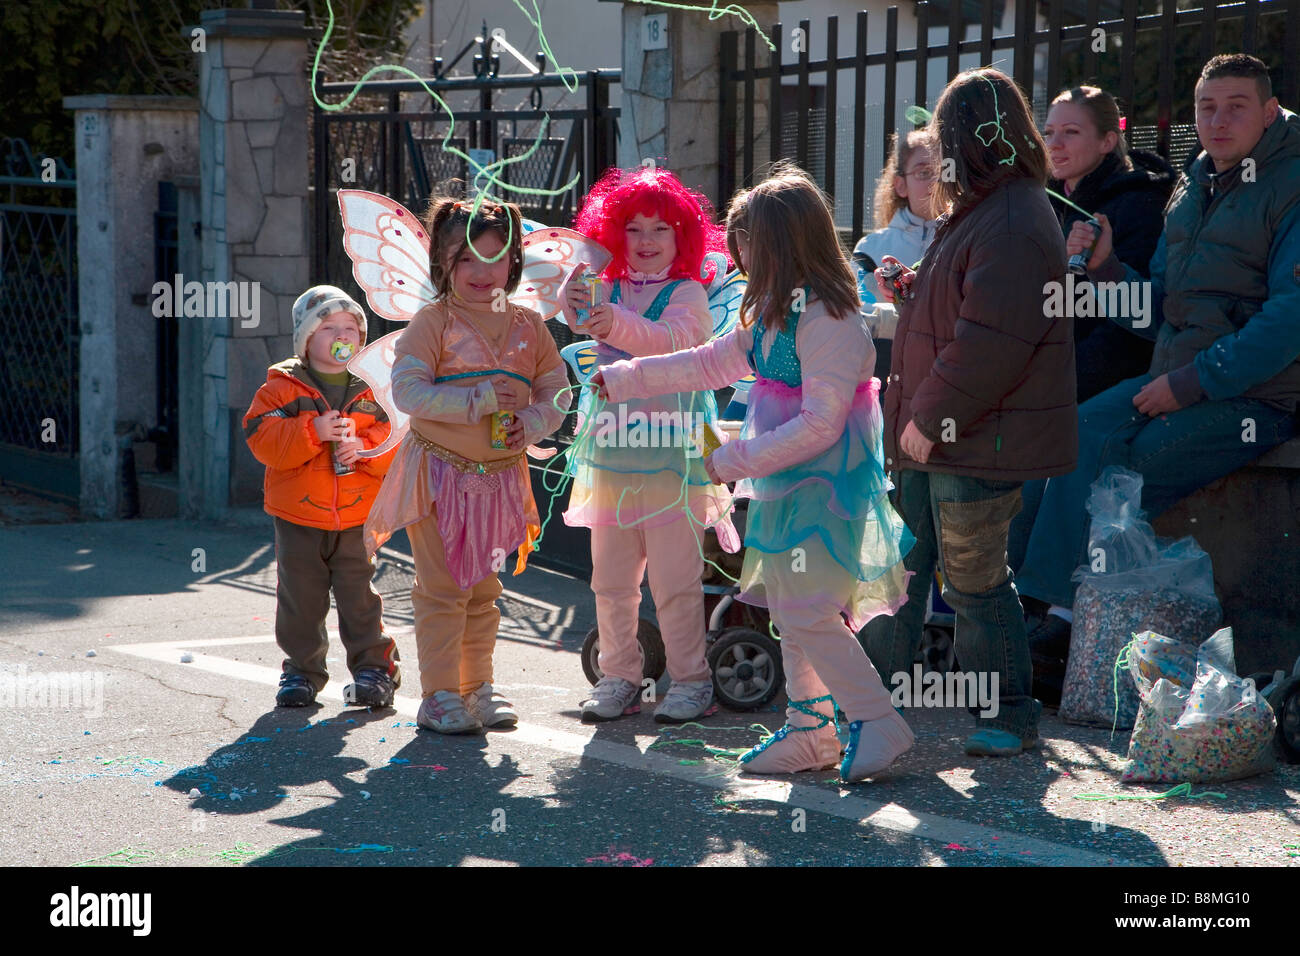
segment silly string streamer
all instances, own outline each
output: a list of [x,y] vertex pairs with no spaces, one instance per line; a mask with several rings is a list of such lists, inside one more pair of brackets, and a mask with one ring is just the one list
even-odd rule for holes
[[[448,115],[450,124],[442,143],[443,150],[465,161],[470,168],[478,170],[473,180],[476,185],[480,174],[487,180],[486,186],[477,189],[469,220],[466,224],[466,245],[482,262],[495,263],[505,255],[512,242],[513,223],[508,220],[506,244],[501,251],[491,258],[483,257],[472,244],[469,231],[470,224],[485,200],[501,201],[488,189],[498,187],[504,191],[530,195],[551,196],[561,195],[577,185],[581,177],[579,172],[565,185],[555,189],[518,186],[501,181],[497,174],[507,166],[525,161],[531,157],[545,137],[550,117],[544,117],[533,145],[518,157],[505,157],[481,167],[466,153],[451,145],[455,129],[455,116],[447,102],[416,73],[401,65],[379,65],[367,71],[341,103],[328,105],[317,94],[316,83],[320,59],[333,31],[335,21],[331,1],[327,0],[328,24],[313,61],[311,85],[313,99],[322,110],[336,112],[344,110],[356,97],[365,83],[375,74],[386,71],[403,75],[415,80]],[[543,50],[555,66],[570,93],[578,85],[569,86],[568,74],[577,75],[570,69],[560,68],[543,36]],[[529,20],[537,26],[541,37],[540,14],[537,21]],[[528,15],[519,0],[513,0],[521,11]]]
[[[996,97],[996,87],[988,78],[984,77],[993,89],[995,104],[995,114],[993,119],[977,127],[975,133],[986,147],[991,147],[995,139],[1004,142],[1011,150],[1011,156],[1000,161],[999,164],[1012,164],[1018,154],[1014,146],[1010,143],[1000,122],[1001,113],[997,112]],[[912,105],[905,110],[905,118],[916,126],[928,124],[932,119],[932,114],[923,107]],[[1044,187],[1046,192],[1090,219],[1093,218],[1093,214],[1054,190]],[[990,134],[987,140],[979,131],[989,125],[995,126],[995,134]]]
[[667,2],[660,0],[631,0],[634,2],[649,6],[655,6],[678,10],[706,12],[710,21],[716,20],[725,15],[731,15],[736,16],[747,25],[753,28],[770,50],[775,51],[775,45],[765,33],[761,30],[752,14],[746,9],[736,4],[730,4],[719,9],[717,0],[712,0],[709,7],[686,4]]

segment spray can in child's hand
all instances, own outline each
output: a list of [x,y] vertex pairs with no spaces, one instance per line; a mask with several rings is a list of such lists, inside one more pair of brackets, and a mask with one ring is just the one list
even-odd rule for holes
[[[338,475],[352,474],[355,470],[354,466],[343,464],[338,457],[341,442],[337,441],[331,443],[332,449],[334,473]],[[340,419],[344,426],[343,440],[349,440],[355,437],[355,424],[353,420],[348,418]]]
[[509,429],[513,425],[516,413],[509,411],[491,413],[490,420],[490,444],[493,449],[504,449],[508,448],[507,438]]
[[1101,225],[1095,218],[1089,218],[1086,223],[1094,230],[1094,240],[1086,249],[1069,257],[1067,265],[1069,272],[1078,275],[1087,275],[1087,264],[1091,257],[1097,241],[1101,235]]
[[598,274],[589,269],[583,272],[579,279],[588,287],[590,302],[588,308],[575,310],[577,324],[580,326],[585,324],[590,317],[590,310],[599,305],[599,291],[600,279]]

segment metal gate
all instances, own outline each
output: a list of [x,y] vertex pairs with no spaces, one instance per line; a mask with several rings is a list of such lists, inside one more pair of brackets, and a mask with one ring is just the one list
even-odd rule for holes
[[0,480],[77,500],[80,492],[78,453],[79,335],[77,285],[75,178],[72,171],[60,158],[35,158],[23,139],[0,139],[0,253],[0,384],[6,409],[0,417]]

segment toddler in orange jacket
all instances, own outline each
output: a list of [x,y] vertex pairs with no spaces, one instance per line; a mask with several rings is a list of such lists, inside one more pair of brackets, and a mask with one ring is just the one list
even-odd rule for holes
[[305,291],[293,304],[294,356],[268,368],[267,382],[260,387],[242,421],[246,440],[256,459],[266,465],[264,507],[275,523],[277,585],[276,640],[284,654],[277,706],[304,706],[313,702],[328,680],[326,619],[332,588],[338,612],[340,634],[353,680],[343,691],[346,704],[389,707],[400,681],[396,644],[383,631],[381,598],[372,585],[374,562],[363,545],[362,528],[393,454],[363,458],[359,452],[380,445],[389,435],[391,424],[366,383],[346,370],[346,362],[365,344],[367,325],[364,309],[339,288],[322,284]]

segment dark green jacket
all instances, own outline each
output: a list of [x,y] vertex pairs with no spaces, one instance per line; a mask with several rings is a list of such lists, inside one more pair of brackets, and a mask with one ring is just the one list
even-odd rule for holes
[[[1213,162],[1204,151],[1181,178],[1166,211],[1165,229],[1151,261],[1153,320],[1145,333],[1156,342],[1150,372],[1154,376],[1168,374],[1175,397],[1183,407],[1205,398],[1217,401],[1242,395],[1294,411],[1300,403],[1300,116],[1283,109],[1247,158],[1253,162],[1215,176]],[[1140,281],[1139,274],[1112,257],[1092,278],[1107,281]],[[1122,316],[1113,320],[1129,328]]]

